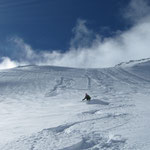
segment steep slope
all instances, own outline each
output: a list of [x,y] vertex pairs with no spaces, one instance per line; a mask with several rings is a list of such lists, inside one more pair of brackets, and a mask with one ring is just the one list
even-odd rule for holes
[[[150,137],[148,133],[150,127],[149,110],[150,103],[149,99],[150,87],[150,61],[144,61],[128,63],[128,65],[119,65],[113,68],[101,69],[80,69],[60,67],[44,66],[28,66],[20,67],[8,70],[1,70],[0,73],[0,134],[4,136],[0,136],[0,149],[3,150],[81,150],[85,149],[94,150],[102,149],[106,150],[138,149],[147,150],[150,146]],[[89,102],[80,102],[86,92],[92,96],[92,100]]]

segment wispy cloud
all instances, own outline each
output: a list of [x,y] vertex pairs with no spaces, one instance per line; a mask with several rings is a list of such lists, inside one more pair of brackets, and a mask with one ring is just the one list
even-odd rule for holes
[[[73,29],[74,36],[71,40],[70,44],[70,48],[67,52],[63,53],[61,51],[39,51],[33,50],[31,46],[26,43],[22,39],[18,37],[14,37],[9,40],[9,48],[13,51],[11,51],[9,56],[2,59],[0,66],[2,68],[8,68],[9,65],[13,67],[19,65],[26,64],[49,65],[61,66],[76,67],[87,67],[91,68],[98,67],[110,67],[115,65],[123,61],[128,61],[132,59],[140,59],[150,57],[150,7],[146,0],[131,0],[129,5],[124,14],[125,17],[133,20],[133,26],[126,31],[122,32],[117,32],[113,37],[101,39],[101,35],[99,35],[90,29],[86,25],[86,21],[79,19],[76,25]],[[137,4],[140,4],[140,8]]]
[[70,47],[73,48],[77,48],[81,47],[79,48],[83,47],[81,48],[90,47],[92,45],[93,41],[96,37],[96,34],[91,30],[86,27],[86,20],[78,19],[77,22],[76,26],[73,29],[74,36],[71,40],[70,43]]
[[123,14],[123,17],[127,19],[127,21],[131,21],[131,23],[136,23],[146,21],[145,19],[149,19],[150,15],[150,5],[149,7],[150,2],[147,0],[131,0],[129,4],[125,10]]

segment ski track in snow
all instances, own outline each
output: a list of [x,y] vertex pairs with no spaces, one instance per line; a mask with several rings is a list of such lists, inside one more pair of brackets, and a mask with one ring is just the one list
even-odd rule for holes
[[[8,70],[1,70],[0,73],[0,134],[0,150],[86,150],[131,150],[148,150],[150,146],[150,137],[147,132],[149,131],[150,123],[149,115],[150,115],[149,109],[150,103],[149,99],[150,85],[150,78],[148,78],[150,72],[146,71],[145,75],[141,74],[142,67],[144,66],[143,70],[150,70],[150,65],[145,66],[140,63],[140,66],[117,66],[113,68],[101,69],[80,69],[46,66],[30,66],[20,67]],[[91,102],[81,102],[82,99],[85,93],[89,93],[92,97]]]

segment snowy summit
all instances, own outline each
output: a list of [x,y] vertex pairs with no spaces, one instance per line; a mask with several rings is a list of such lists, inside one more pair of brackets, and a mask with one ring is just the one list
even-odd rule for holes
[[[149,133],[150,125],[150,62],[148,58],[147,60],[133,61],[124,65],[119,65],[115,67],[103,69],[82,69],[48,66],[25,66],[7,70],[0,70],[0,136],[0,150],[146,150],[150,149],[150,137]],[[91,96],[91,101],[82,101],[86,92]]]

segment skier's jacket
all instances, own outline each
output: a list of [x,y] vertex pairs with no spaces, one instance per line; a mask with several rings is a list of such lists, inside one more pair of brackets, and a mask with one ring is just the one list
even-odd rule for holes
[[87,94],[86,94],[83,100],[85,100],[85,99],[90,101],[91,99],[91,97]]

